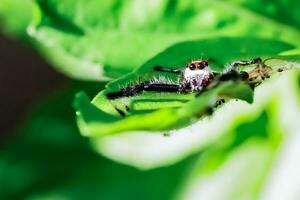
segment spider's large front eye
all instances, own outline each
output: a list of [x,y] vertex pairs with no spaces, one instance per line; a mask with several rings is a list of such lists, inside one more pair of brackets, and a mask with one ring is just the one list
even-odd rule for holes
[[198,69],[202,70],[203,69],[206,67],[203,63],[199,63],[198,65]]
[[190,64],[189,67],[190,70],[195,70],[196,68],[195,64]]

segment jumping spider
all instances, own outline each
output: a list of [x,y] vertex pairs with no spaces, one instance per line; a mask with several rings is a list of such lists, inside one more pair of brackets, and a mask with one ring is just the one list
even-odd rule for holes
[[[158,83],[154,81],[145,81],[135,85],[125,87],[116,92],[111,92],[107,94],[107,98],[112,100],[124,97],[136,96],[144,91],[159,92],[165,92],[188,93],[196,92],[198,95],[210,86],[212,85],[216,85],[222,82],[231,80],[235,81],[239,80],[248,83],[253,86],[259,83],[266,78],[269,78],[270,74],[271,68],[267,66],[263,63],[261,58],[257,58],[250,60],[245,60],[235,61],[226,68],[221,72],[216,72],[212,71],[207,60],[197,60],[187,63],[184,69],[174,69],[166,67],[160,66],[155,66],[152,70],[157,71],[171,73],[180,75],[177,83]],[[254,69],[248,72],[242,71],[238,71],[237,68],[243,66],[252,65],[255,64],[256,66]]]

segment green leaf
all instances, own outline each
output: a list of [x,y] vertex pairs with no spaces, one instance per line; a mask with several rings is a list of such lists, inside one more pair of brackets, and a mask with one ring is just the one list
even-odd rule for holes
[[[268,40],[245,38],[236,39],[224,38],[218,39],[184,42],[173,46],[153,58],[133,72],[107,85],[107,89],[99,93],[93,100],[91,104],[86,96],[82,93],[78,95],[75,101],[75,108],[77,109],[78,119],[83,134],[89,136],[98,136],[136,130],[164,131],[182,127],[192,123],[196,119],[204,114],[209,109],[214,106],[215,101],[219,98],[224,97],[228,99],[238,98],[252,103],[252,91],[249,86],[241,84],[231,83],[227,83],[202,94],[197,98],[192,94],[182,94],[162,93],[158,95],[152,92],[146,92],[140,95],[126,99],[126,104],[123,99],[119,100],[109,100],[105,97],[107,93],[119,90],[121,85],[125,86],[132,82],[133,84],[142,80],[148,80],[154,77],[162,76],[167,79],[172,79],[176,82],[178,77],[164,73],[153,73],[153,66],[163,66],[178,67],[183,66],[192,59],[196,59],[201,57],[214,60],[213,69],[220,71],[223,67],[222,65],[238,59],[247,59],[259,57],[273,56],[281,52],[292,48],[292,46],[282,43]],[[120,116],[115,108],[125,113],[125,117]],[[265,44],[259,47],[255,44]],[[220,51],[223,47],[224,51]],[[224,48],[231,47],[228,49]]]
[[[283,138],[283,132],[278,123],[275,127],[273,111],[275,105],[271,103],[263,110],[258,113],[254,117],[241,119],[240,124],[237,124],[222,137],[201,154],[197,163],[190,172],[185,183],[185,188],[180,192],[181,199],[190,199],[194,197],[206,199],[208,195],[211,199],[244,199],[257,199],[264,184],[270,169],[273,163],[272,162],[279,148]],[[216,188],[221,193],[214,193]],[[228,182],[223,180],[231,180]]]
[[[242,101],[230,101],[216,111],[216,113],[209,118],[204,118],[185,128],[179,129],[169,132],[169,137],[163,137],[162,135],[147,131],[138,131],[109,136],[97,137],[91,137],[92,144],[99,153],[117,161],[138,167],[144,169],[149,169],[160,166],[170,165],[179,161],[190,155],[204,150],[207,146],[218,146],[219,142],[232,145],[228,150],[233,149],[243,143],[251,136],[257,137],[264,137],[265,133],[270,134],[277,133],[277,131],[281,131],[287,135],[291,135],[299,130],[298,123],[299,107],[300,103],[299,98],[299,70],[291,70],[289,73],[277,74],[255,89],[254,104],[249,104]],[[234,132],[230,131],[234,127],[250,122],[254,122],[257,117],[265,110],[266,106],[269,108],[270,124],[267,129],[258,129],[263,131],[256,131],[257,126],[265,127],[262,120],[249,128],[249,126],[243,126]],[[295,68],[300,68],[299,63]],[[280,124],[280,129],[276,127]]]
[[[271,1],[267,0],[254,0],[250,1],[244,0],[229,0],[231,1],[227,1],[227,3],[234,3],[240,5],[260,14],[277,21],[299,29],[300,29],[300,15],[298,11],[299,5],[300,7],[300,1],[288,0]],[[260,9],[263,7],[265,9]]]
[[[141,114],[136,110],[131,114],[124,118],[108,114],[100,110],[89,102],[87,96],[82,93],[78,94],[74,105],[77,111],[78,122],[83,135],[94,137],[97,136],[107,135],[129,131],[138,130],[158,131],[171,130],[175,128],[181,128],[196,120],[198,116],[202,116],[209,108],[213,107],[218,96],[225,96],[233,98],[237,98],[252,101],[252,92],[249,86],[240,84],[238,86],[232,82],[202,95],[194,100],[187,103],[179,109],[165,108],[165,104],[158,101],[158,105],[152,105],[151,101],[155,101],[155,99],[148,97],[146,102],[139,106],[143,112],[147,106],[152,112],[145,112]],[[166,104],[172,104],[174,100],[168,101],[170,95],[166,95]],[[154,111],[153,107],[160,108],[159,110]],[[181,100],[174,97],[176,102]]]
[[[195,199],[199,198],[204,199],[208,197],[211,199],[222,199],[226,200],[239,199],[257,199],[262,193],[271,168],[273,163],[272,162],[276,153],[276,149],[272,147],[272,141],[268,140],[263,140],[248,138],[246,143],[236,148],[232,151],[228,152],[216,151],[218,152],[208,152],[199,159],[199,165],[194,166],[194,170],[188,176],[188,181],[184,184],[185,188],[183,189],[179,199]],[[212,167],[210,173],[208,173],[206,167]]]
[[[102,154],[118,161],[145,169],[164,165],[168,165],[181,159],[200,148],[202,148],[223,132],[233,122],[236,115],[242,115],[244,111],[251,108],[253,113],[257,112],[265,97],[256,98],[254,107],[239,101],[229,101],[233,98],[237,98],[252,102],[253,94],[247,85],[229,82],[202,94],[197,98],[192,94],[175,94],[165,93],[159,94],[147,92],[134,97],[116,100],[107,100],[106,93],[114,91],[118,91],[120,87],[140,79],[158,76],[168,76],[167,74],[151,72],[154,65],[178,67],[202,54],[204,58],[210,58],[215,61],[212,66],[215,70],[219,70],[223,67],[222,63],[228,63],[234,60],[259,57],[267,58],[264,62],[276,72],[278,68],[290,69],[295,68],[300,68],[299,61],[300,56],[291,56],[275,56],[283,52],[287,52],[294,47],[284,43],[267,40],[251,38],[220,38],[216,39],[186,42],[175,45],[162,52],[131,73],[119,79],[108,84],[106,90],[101,91],[90,103],[86,95],[79,93],[75,99],[74,105],[76,109],[78,125],[83,135],[90,137],[95,149]],[[227,97],[228,103],[217,109],[211,118],[204,117],[205,111],[213,106],[216,100],[221,97]],[[274,82],[281,73],[274,73],[271,78]],[[125,117],[120,116],[115,107],[126,113]],[[125,103],[131,110],[127,113]],[[162,134],[171,135],[163,138]],[[177,79],[171,75],[167,78]],[[258,43],[263,45],[257,46]],[[160,149],[159,153],[156,149]]]
[[105,80],[112,77],[118,77],[131,71],[142,64],[153,56],[167,47],[178,42],[194,39],[209,38],[220,36],[258,36],[276,39],[298,45],[299,31],[262,16],[256,13],[238,6],[220,1],[201,1],[193,0],[189,1],[181,0],[176,1],[168,0],[159,0],[154,3],[148,2],[112,0],[91,0],[87,2],[82,0],[75,1],[71,0],[60,1],[56,0],[36,0],[35,17],[29,32],[36,46],[54,65],[60,71],[74,78],[80,79]]
[[[82,83],[78,83],[49,99],[35,108],[26,121],[26,125],[19,129],[19,135],[18,139],[1,148],[0,157],[0,199],[85,199],[88,195],[89,199],[117,199],[121,197],[125,199],[131,199],[138,196],[144,199],[177,199],[176,197],[198,197],[207,194],[210,198],[219,197],[215,190],[222,191],[222,199],[256,198],[261,195],[265,195],[271,199],[278,196],[282,197],[298,195],[299,159],[295,155],[299,150],[299,126],[298,117],[300,101],[296,100],[295,96],[299,94],[299,70],[298,73],[287,73],[259,87],[256,94],[260,94],[260,98],[254,100],[261,100],[262,104],[258,110],[257,104],[251,106],[247,104],[233,105],[238,110],[244,110],[232,123],[222,115],[220,123],[210,124],[210,128],[220,126],[217,131],[224,131],[221,137],[212,136],[216,139],[205,148],[193,150],[190,154],[195,155],[174,165],[147,171],[142,171],[110,161],[92,152],[89,148],[84,138],[80,136],[74,122],[73,110],[69,106],[74,93],[79,90],[85,90],[91,95],[104,86],[97,84],[87,87]],[[186,140],[196,140],[195,136],[202,134],[196,131],[198,127],[179,138],[174,136],[155,141],[149,138],[152,145],[152,150],[156,150],[156,157],[160,157],[166,150],[163,145],[169,145],[175,138],[180,141],[174,144],[179,149],[171,149],[171,152],[186,151],[181,147],[186,146]],[[139,146],[128,158],[138,157],[149,162],[146,151],[149,145],[136,140],[127,145],[124,149]],[[119,153],[123,150],[120,142],[109,146],[113,149],[118,149]],[[204,130],[209,132],[204,138],[199,137],[197,142],[207,138],[211,132],[208,128]],[[222,107],[218,112],[228,113],[229,109]],[[282,112],[278,112],[281,108],[285,108]],[[281,118],[287,121],[277,121]],[[193,196],[194,192],[200,196]],[[193,148],[190,142],[188,147]],[[161,144],[161,140],[166,142]]]
[[7,34],[14,37],[21,38],[27,41],[28,37],[28,36],[26,32],[27,27],[30,23],[32,19],[32,14],[33,4],[32,0],[1,0],[0,5],[0,17],[1,29]]

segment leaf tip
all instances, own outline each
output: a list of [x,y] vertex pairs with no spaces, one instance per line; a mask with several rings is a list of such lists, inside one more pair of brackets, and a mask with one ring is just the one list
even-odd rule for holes
[[77,93],[76,92],[75,97],[73,102],[73,106],[76,110],[80,109],[81,106],[82,108],[82,104],[86,102],[90,102],[90,100],[86,93],[82,91],[81,91]]

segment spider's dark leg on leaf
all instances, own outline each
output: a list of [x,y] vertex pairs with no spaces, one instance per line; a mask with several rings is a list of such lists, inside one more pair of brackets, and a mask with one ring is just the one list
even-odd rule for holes
[[216,103],[215,107],[217,107],[225,103],[225,99],[219,99],[221,100],[216,101]]
[[153,70],[162,72],[166,72],[170,73],[179,74],[181,73],[181,70],[179,69],[174,69],[167,67],[159,66],[155,66],[153,69]]
[[244,81],[248,79],[249,75],[247,72],[243,71],[239,72],[235,70],[231,70],[229,71],[228,71],[224,73],[219,73],[216,77],[217,79],[215,80],[220,81],[229,81],[234,80],[232,81],[240,80]]
[[107,96],[107,98],[112,100],[115,99],[125,97],[135,96],[143,92],[144,91],[163,92],[180,92],[182,86],[178,84],[169,84],[151,83],[150,81],[146,81],[136,85],[126,87],[121,89],[120,91],[108,93]]
[[[164,92],[181,92],[183,89],[183,87],[187,87],[185,85],[175,84],[152,83],[150,81],[144,81],[146,82],[142,82],[139,84],[130,86],[120,89],[120,91],[115,92],[111,92],[107,94],[107,98],[111,100],[112,100],[124,97],[129,97],[137,95],[143,92],[143,91]],[[177,69],[173,69],[165,67],[159,66],[157,66],[153,68],[156,71],[166,72],[170,73],[179,74],[181,73],[181,70]],[[125,116],[125,112],[115,107],[116,111],[122,116],[124,117]],[[128,106],[126,107],[125,105],[127,111],[129,111],[129,107]]]
[[239,80],[245,81],[246,80],[249,78],[249,74],[247,72],[243,71],[238,72],[236,69],[237,68],[243,66],[251,65],[254,64],[261,65],[262,63],[262,59],[260,58],[254,58],[256,59],[248,60],[234,61],[234,62],[230,64],[229,68],[222,72],[217,76],[219,81]]
[[262,63],[262,59],[260,58],[256,58],[251,60],[245,61],[235,61],[229,65],[229,67],[224,70],[225,71],[219,73],[217,72],[213,72],[214,78],[215,76],[214,81],[213,81],[203,90],[196,94],[196,98],[198,96],[207,90],[211,89],[217,86],[222,82],[227,81],[244,81],[248,80],[250,74],[244,71],[238,71],[235,69],[241,66],[245,66],[254,64],[261,65]]
[[114,107],[117,112],[123,117],[127,116],[126,115],[124,111],[116,107]]
[[235,67],[235,68],[241,66],[245,66],[253,64],[260,64],[262,63],[262,59],[260,58],[256,58],[251,60],[246,60],[234,61],[234,62],[230,64],[230,66]]
[[[179,84],[165,84],[151,83],[150,81],[146,81],[136,85],[126,87],[121,89],[120,91],[107,93],[107,95],[106,95],[109,100],[112,100],[125,97],[129,97],[137,95],[143,92],[144,91],[163,92],[182,92],[185,88],[182,87],[187,87],[187,86]],[[124,111],[114,106],[114,107],[119,114],[123,117],[126,115]],[[127,112],[129,111],[129,107],[125,105],[126,110]]]

